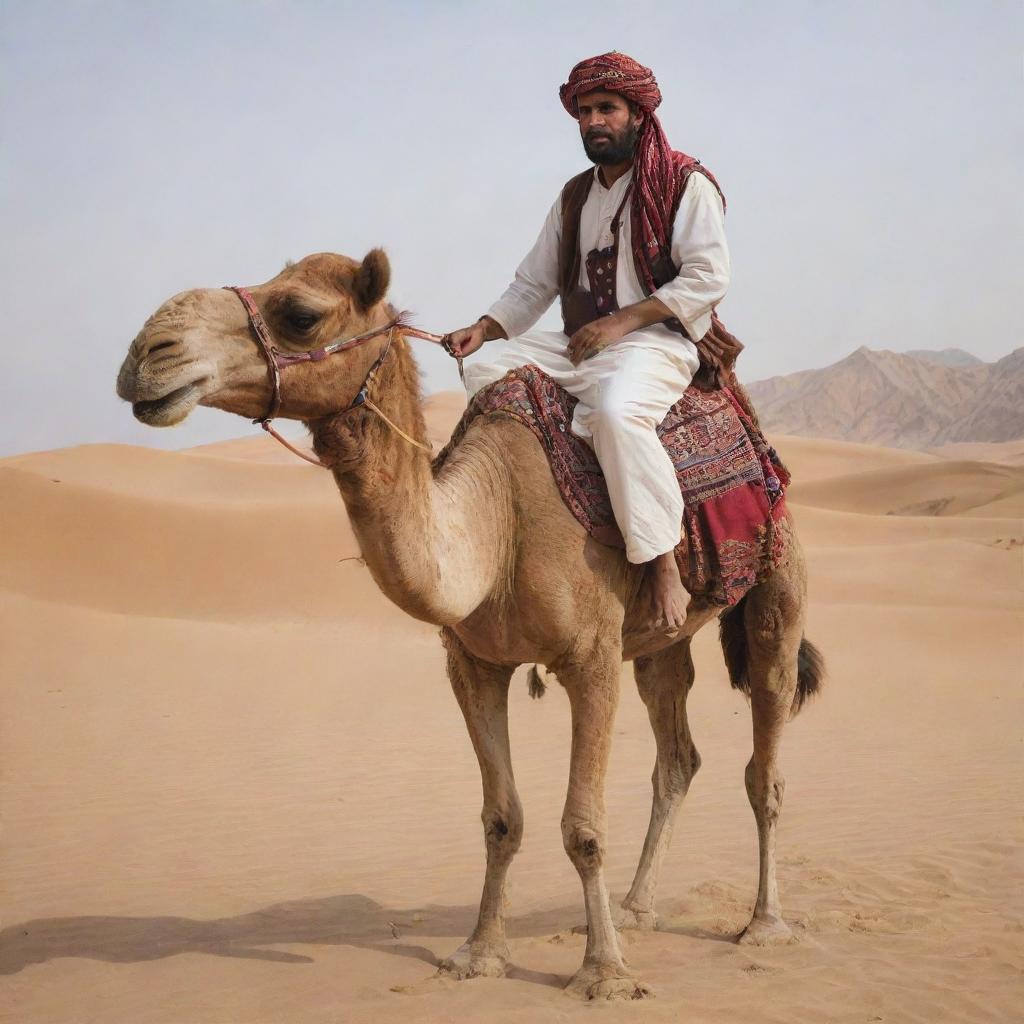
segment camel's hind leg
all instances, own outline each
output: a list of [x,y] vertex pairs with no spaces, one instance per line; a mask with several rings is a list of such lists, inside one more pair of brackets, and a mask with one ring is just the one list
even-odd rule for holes
[[778,766],[778,753],[783,730],[792,713],[797,696],[799,658],[803,629],[803,575],[779,573],[767,582],[756,587],[747,595],[742,612],[747,645],[746,668],[752,714],[754,751],[745,773],[746,787],[757,825],[759,844],[759,886],[752,919],[739,938],[741,943],[761,945],[792,941],[792,934],[782,917],[776,874],[775,843],[785,784]]
[[577,663],[554,667],[570,698],[572,729],[569,786],[562,819],[563,842],[568,856],[581,877],[587,920],[587,941],[583,964],[570,981],[567,990],[586,999],[638,999],[650,994],[625,967],[613,925],[603,875],[603,861],[607,847],[604,785],[619,687],[621,648],[597,641],[587,658]]
[[690,650],[690,639],[650,656],[635,659],[634,673],[640,695],[647,707],[657,746],[656,760],[652,777],[653,797],[650,821],[639,864],[631,889],[622,904],[622,926],[650,929],[655,927],[654,897],[662,861],[670,842],[674,821],[692,780],[700,765],[700,759],[691,737],[687,717],[686,700],[694,679],[694,670]]
[[513,776],[508,731],[507,700],[512,668],[485,663],[473,657],[450,630],[442,630],[442,638],[448,653],[448,674],[466,723],[480,765],[483,793],[482,817],[486,848],[486,872],[477,925],[469,939],[440,965],[441,973],[461,979],[478,976],[502,976],[505,972],[509,954],[505,935],[504,912],[504,889],[508,868],[520,845],[523,828],[523,815]]

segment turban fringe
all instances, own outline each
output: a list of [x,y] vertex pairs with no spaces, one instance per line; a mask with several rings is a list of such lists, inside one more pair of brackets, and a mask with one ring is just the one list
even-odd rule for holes
[[635,263],[649,294],[664,283],[664,267],[671,262],[671,230],[687,178],[697,168],[708,177],[725,200],[717,181],[696,159],[671,148],[654,110],[661,104],[662,96],[653,72],[626,55],[613,52],[582,61],[573,68],[567,82],[560,87],[559,95],[564,107],[572,116],[578,118],[578,95],[598,90],[613,92],[638,105],[645,114],[634,157],[633,188],[631,218]]

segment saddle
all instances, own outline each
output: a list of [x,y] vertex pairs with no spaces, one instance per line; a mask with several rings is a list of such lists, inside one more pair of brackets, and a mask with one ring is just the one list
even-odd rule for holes
[[[707,390],[691,385],[656,430],[673,463],[684,503],[684,539],[675,551],[683,582],[692,597],[723,608],[734,606],[751,587],[765,579],[785,558],[789,533],[784,492],[791,478],[774,449],[767,442],[741,388],[724,386]],[[564,503],[593,539],[608,546],[625,548],[615,521],[603,474],[592,448],[570,430],[576,400],[534,364],[514,369],[475,395],[447,444],[433,462],[439,470],[473,421],[482,416],[508,417],[526,425],[541,443]]]

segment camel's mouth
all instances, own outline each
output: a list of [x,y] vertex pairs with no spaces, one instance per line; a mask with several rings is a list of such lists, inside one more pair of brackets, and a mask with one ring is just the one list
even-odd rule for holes
[[174,425],[184,420],[198,403],[202,395],[200,385],[203,380],[197,380],[176,389],[158,399],[134,402],[132,406],[133,415],[142,423],[157,427]]

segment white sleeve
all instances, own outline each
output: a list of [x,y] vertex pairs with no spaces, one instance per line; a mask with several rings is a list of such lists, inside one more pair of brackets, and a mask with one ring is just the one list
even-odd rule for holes
[[703,337],[711,325],[711,310],[725,296],[730,276],[730,263],[724,228],[724,207],[717,189],[704,174],[694,171],[689,178],[674,222],[671,250],[673,262],[680,268],[677,276],[653,293],[682,323],[693,341]]
[[487,314],[500,324],[508,337],[515,337],[529,330],[547,310],[558,293],[558,263],[562,216],[560,195],[550,211],[534,245],[518,267],[515,278],[498,301],[491,306]]

